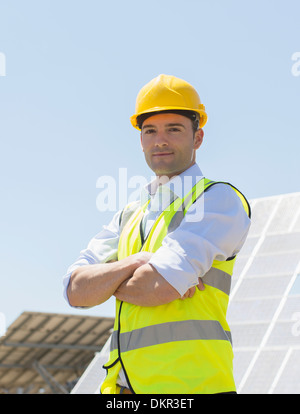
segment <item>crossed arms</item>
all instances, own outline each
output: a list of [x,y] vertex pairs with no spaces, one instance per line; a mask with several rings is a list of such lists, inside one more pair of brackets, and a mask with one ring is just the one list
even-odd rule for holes
[[[151,253],[145,252],[140,252],[119,261],[101,264],[89,265],[82,266],[73,271],[67,290],[68,298],[71,306],[90,307],[98,305],[108,300],[111,296],[115,296],[117,299],[141,306],[156,306],[168,303],[176,299],[180,298],[184,299],[188,297],[192,297],[195,292],[195,287],[190,288],[182,297],[176,289],[168,283],[152,265],[148,263],[151,257]],[[204,290],[204,285],[199,277],[198,290]]]
[[[217,184],[206,192],[204,218],[198,222],[190,222],[184,219],[179,228],[165,238],[165,244],[155,254],[155,267],[150,264],[151,253],[145,252],[140,252],[119,261],[107,263],[80,265],[74,269],[68,283],[67,294],[70,305],[80,307],[92,307],[105,302],[113,295],[120,300],[140,306],[155,306],[165,304],[181,297],[186,298],[193,296],[196,286],[189,288],[182,297],[185,287],[179,292],[156,269],[163,270],[157,265],[166,259],[169,266],[169,281],[173,277],[172,262],[182,260],[188,265],[182,273],[199,269],[199,273],[191,275],[193,284],[197,283],[197,274],[205,274],[209,269],[214,259],[225,260],[240,250],[246,238],[250,225],[250,220],[244,209],[240,200],[231,188],[227,185]],[[106,230],[103,235],[97,237],[91,247],[92,251],[87,253],[88,257],[98,257],[106,238],[114,240],[114,249],[117,250],[118,242],[118,223],[110,230]],[[181,275],[181,268],[177,266],[176,272],[177,280]],[[201,279],[198,279],[198,290],[204,289]],[[186,283],[186,287],[191,286],[191,283]],[[168,252],[168,258],[164,257]],[[190,214],[188,210],[186,217]]]

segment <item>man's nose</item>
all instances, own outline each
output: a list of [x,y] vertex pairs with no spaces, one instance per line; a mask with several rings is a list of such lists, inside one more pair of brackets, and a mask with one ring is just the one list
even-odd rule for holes
[[164,131],[158,131],[155,138],[155,146],[167,146],[168,144],[167,136],[166,135]]

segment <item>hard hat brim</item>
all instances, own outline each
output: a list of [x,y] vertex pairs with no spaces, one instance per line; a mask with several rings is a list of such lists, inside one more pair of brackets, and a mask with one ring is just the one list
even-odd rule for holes
[[203,110],[201,109],[194,109],[182,107],[175,106],[157,107],[149,109],[146,111],[134,114],[130,119],[132,126],[138,130],[140,130],[140,129],[137,123],[137,118],[141,115],[151,113],[167,111],[176,110],[190,111],[198,113],[200,117],[199,124],[199,128],[201,128],[206,124],[207,120],[207,115],[205,111],[204,105],[200,105],[203,106]]

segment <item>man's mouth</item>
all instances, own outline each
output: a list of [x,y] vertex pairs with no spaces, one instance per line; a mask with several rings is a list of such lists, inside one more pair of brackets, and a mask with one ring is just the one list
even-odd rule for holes
[[151,154],[156,157],[160,157],[172,155],[174,153],[172,152],[158,152]]

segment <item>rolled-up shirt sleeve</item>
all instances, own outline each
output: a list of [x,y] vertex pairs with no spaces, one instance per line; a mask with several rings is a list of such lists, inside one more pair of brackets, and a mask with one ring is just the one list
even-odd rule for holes
[[67,293],[67,290],[71,275],[74,270],[81,266],[102,263],[114,260],[117,260],[117,256],[119,239],[119,223],[120,211],[114,215],[114,216],[110,223],[106,226],[103,226],[102,230],[94,237],[90,241],[86,249],[83,249],[75,262],[68,268],[66,273],[63,278],[63,295],[65,299],[69,304]]
[[196,202],[202,204],[198,206],[202,213],[196,222],[193,216],[195,209],[188,210],[180,225],[165,237],[160,248],[153,255],[149,263],[182,295],[190,288],[198,284],[198,277],[202,277],[211,267],[214,260],[223,261],[237,254],[245,242],[250,226],[250,220],[244,208],[240,199],[232,188],[225,184],[215,184],[202,195],[203,199]]

